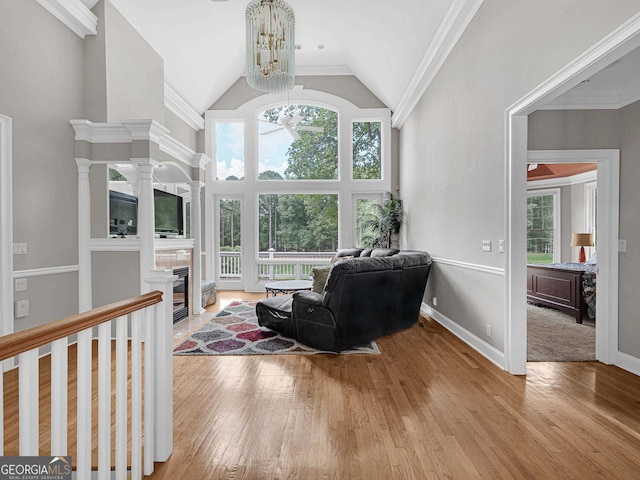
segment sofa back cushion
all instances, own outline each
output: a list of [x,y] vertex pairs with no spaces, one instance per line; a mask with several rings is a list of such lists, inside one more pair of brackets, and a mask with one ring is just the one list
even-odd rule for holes
[[[345,259],[333,265],[326,284],[323,305],[332,311],[339,328],[344,336],[343,341],[345,345],[363,343],[386,334],[397,329],[396,325],[416,322],[425,285],[428,270],[431,260],[427,253],[418,253],[414,255]],[[411,270],[408,278],[404,280],[406,268]],[[412,281],[417,281],[418,285],[410,289]],[[399,304],[403,302],[409,302],[407,308]],[[416,280],[422,276],[425,280]]]

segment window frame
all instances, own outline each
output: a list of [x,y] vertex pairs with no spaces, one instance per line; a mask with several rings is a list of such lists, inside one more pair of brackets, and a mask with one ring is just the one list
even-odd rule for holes
[[557,263],[561,262],[561,250],[562,246],[561,241],[561,223],[562,218],[561,205],[561,188],[549,188],[551,189],[529,190],[527,192],[527,202],[530,197],[545,196],[551,195],[553,198],[553,228],[554,232],[553,239],[553,256],[552,263]]
[[[258,279],[258,199],[260,194],[337,194],[339,203],[338,222],[338,248],[350,247],[354,240],[354,195],[376,195],[380,197],[386,192],[391,192],[391,111],[386,108],[360,108],[343,98],[324,92],[304,89],[298,86],[288,92],[277,94],[265,94],[248,101],[234,110],[210,110],[205,113],[205,152],[213,161],[207,166],[204,198],[205,224],[215,226],[205,230],[206,274],[208,278],[215,278],[214,260],[219,256],[218,246],[213,240],[216,227],[213,196],[233,195],[242,197],[243,239],[243,270],[246,274],[244,288],[248,291],[262,291],[265,284]],[[336,111],[338,115],[338,178],[329,180],[258,180],[259,170],[259,140],[258,116],[263,110],[288,104],[302,104],[316,106]],[[355,121],[381,122],[381,179],[371,180],[352,180],[352,126]],[[244,153],[245,181],[216,180],[217,166],[215,139],[215,122],[244,122]]]

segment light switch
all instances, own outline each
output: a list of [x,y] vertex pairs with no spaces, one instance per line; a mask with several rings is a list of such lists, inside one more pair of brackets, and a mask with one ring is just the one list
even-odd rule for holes
[[491,241],[489,240],[483,240],[482,245],[482,251],[485,252],[491,252]]
[[619,239],[618,242],[618,251],[621,252],[626,252],[627,250],[626,239]]
[[15,255],[19,255],[26,254],[27,252],[27,244],[25,243],[13,243],[13,254]]
[[15,316],[16,318],[20,318],[25,317],[29,315],[29,300],[19,300],[15,302]]

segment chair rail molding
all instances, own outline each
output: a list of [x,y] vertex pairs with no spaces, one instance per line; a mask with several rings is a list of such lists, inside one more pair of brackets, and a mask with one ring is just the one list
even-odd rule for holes
[[0,301],[2,318],[0,322],[0,335],[5,335],[13,332],[14,328],[13,313],[13,256],[12,252],[13,232],[12,218],[13,214],[12,195],[12,118],[0,114],[0,246]]
[[98,19],[80,0],[36,0],[39,4],[69,28],[81,38],[84,39],[86,35],[96,35]]

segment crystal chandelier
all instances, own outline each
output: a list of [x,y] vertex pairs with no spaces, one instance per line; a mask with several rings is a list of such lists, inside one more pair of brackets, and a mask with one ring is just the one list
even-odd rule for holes
[[271,93],[283,92],[293,88],[295,80],[294,61],[295,42],[294,38],[295,20],[293,11],[289,5],[282,0],[252,0],[247,7],[246,12],[247,46],[247,71],[246,76],[248,84],[256,90]]

